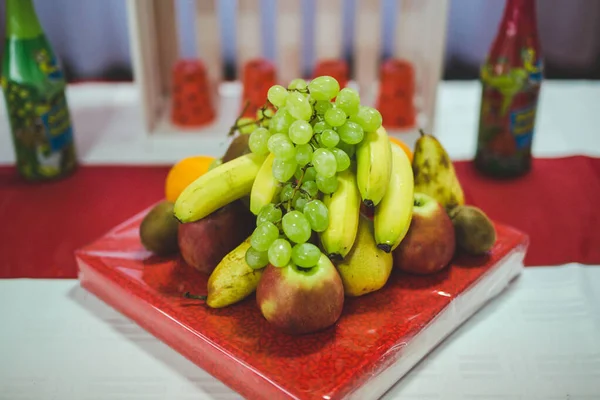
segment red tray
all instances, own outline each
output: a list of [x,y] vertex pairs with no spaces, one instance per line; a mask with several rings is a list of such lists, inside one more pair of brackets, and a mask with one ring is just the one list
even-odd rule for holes
[[441,341],[506,286],[522,270],[522,263],[529,241],[526,235],[512,228],[497,224],[498,241],[488,256],[476,258],[458,255],[449,268],[432,276],[415,276],[394,272],[383,289],[360,298],[346,298],[342,316],[336,326],[320,333],[298,337],[287,336],[273,329],[261,316],[253,295],[239,304],[215,311],[196,301],[183,298],[183,292],[205,293],[207,276],[186,265],[179,257],[159,258],[144,250],[138,238],[138,227],[146,210],[89,245],[76,252],[81,285],[240,394],[250,399],[374,399],[381,396]]

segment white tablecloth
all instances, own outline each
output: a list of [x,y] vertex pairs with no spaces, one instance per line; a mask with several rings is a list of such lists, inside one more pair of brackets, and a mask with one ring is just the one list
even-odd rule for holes
[[[509,400],[584,399],[600,399],[600,267],[569,265],[563,267],[529,268],[503,293],[461,327],[385,395],[384,399],[503,399]],[[3,318],[0,333],[0,399],[154,400],[231,399],[240,397],[224,385],[87,292],[74,281],[22,280],[0,280],[0,314]]]
[[[600,266],[573,266],[528,268],[513,285],[460,328],[392,389],[385,397],[391,399],[493,399],[497,400],[536,399],[600,399]],[[0,280],[0,399],[12,400],[23,399],[127,399],[228,399],[239,397],[222,384],[79,287],[75,280]],[[86,84],[69,87],[68,95],[75,123],[77,140],[82,161],[87,164],[127,163],[131,164],[170,163],[184,156],[200,152],[217,155],[223,152],[226,142],[221,136],[183,137],[148,136],[142,126],[135,88],[129,84]],[[600,156],[600,83],[584,82],[546,82],[542,91],[534,149],[535,156],[552,157],[580,154]],[[476,82],[444,82],[440,89],[435,132],[454,159],[470,159],[474,151],[480,88]],[[14,157],[3,103],[0,112],[0,164],[13,163]]]

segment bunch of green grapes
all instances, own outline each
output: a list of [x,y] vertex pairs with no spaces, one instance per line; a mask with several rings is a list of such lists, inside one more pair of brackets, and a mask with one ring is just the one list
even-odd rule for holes
[[292,261],[297,267],[310,268],[316,265],[321,254],[313,232],[322,232],[328,228],[329,214],[326,205],[321,201],[323,194],[333,194],[338,188],[337,174],[351,167],[356,147],[364,138],[364,132],[376,131],[382,124],[381,114],[373,108],[361,105],[359,95],[354,89],[346,88],[341,90],[337,80],[329,76],[320,76],[308,83],[301,79],[292,80],[287,89],[279,85],[271,86],[267,95],[269,101],[277,110],[270,118],[266,126],[255,126],[249,137],[249,147],[252,152],[263,155],[271,153],[275,156],[272,169],[273,177],[281,184],[281,190],[274,202],[263,207],[257,217],[257,226],[251,237],[251,245],[246,255],[246,261],[250,267],[258,269],[270,264],[277,267],[283,267]]

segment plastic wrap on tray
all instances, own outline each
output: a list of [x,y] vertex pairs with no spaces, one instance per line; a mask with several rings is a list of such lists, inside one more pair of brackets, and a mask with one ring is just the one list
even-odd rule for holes
[[375,399],[383,394],[441,341],[493,297],[499,294],[520,271],[528,243],[526,234],[496,223],[498,239],[490,254],[479,257],[457,255],[449,267],[434,275],[418,276],[394,271],[385,287],[379,291],[357,298],[346,298],[342,316],[335,326],[322,332],[301,336],[290,336],[275,330],[262,316],[252,295],[241,303],[222,309],[212,309],[197,301],[182,297],[183,292],[205,293],[208,276],[189,267],[177,256],[166,258],[157,257],[143,249],[138,238],[138,226],[145,213],[140,213],[93,243],[77,252],[81,284],[107,303],[135,321],[142,327],[245,397],[253,399]]

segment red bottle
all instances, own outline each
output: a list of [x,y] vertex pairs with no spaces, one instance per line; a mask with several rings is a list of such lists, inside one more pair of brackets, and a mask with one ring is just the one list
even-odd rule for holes
[[507,0],[500,26],[480,75],[482,86],[482,92],[479,127],[475,165],[483,173],[498,177],[512,177],[524,174],[531,169],[531,153],[540,87],[543,77],[543,67],[538,36],[535,0]]

